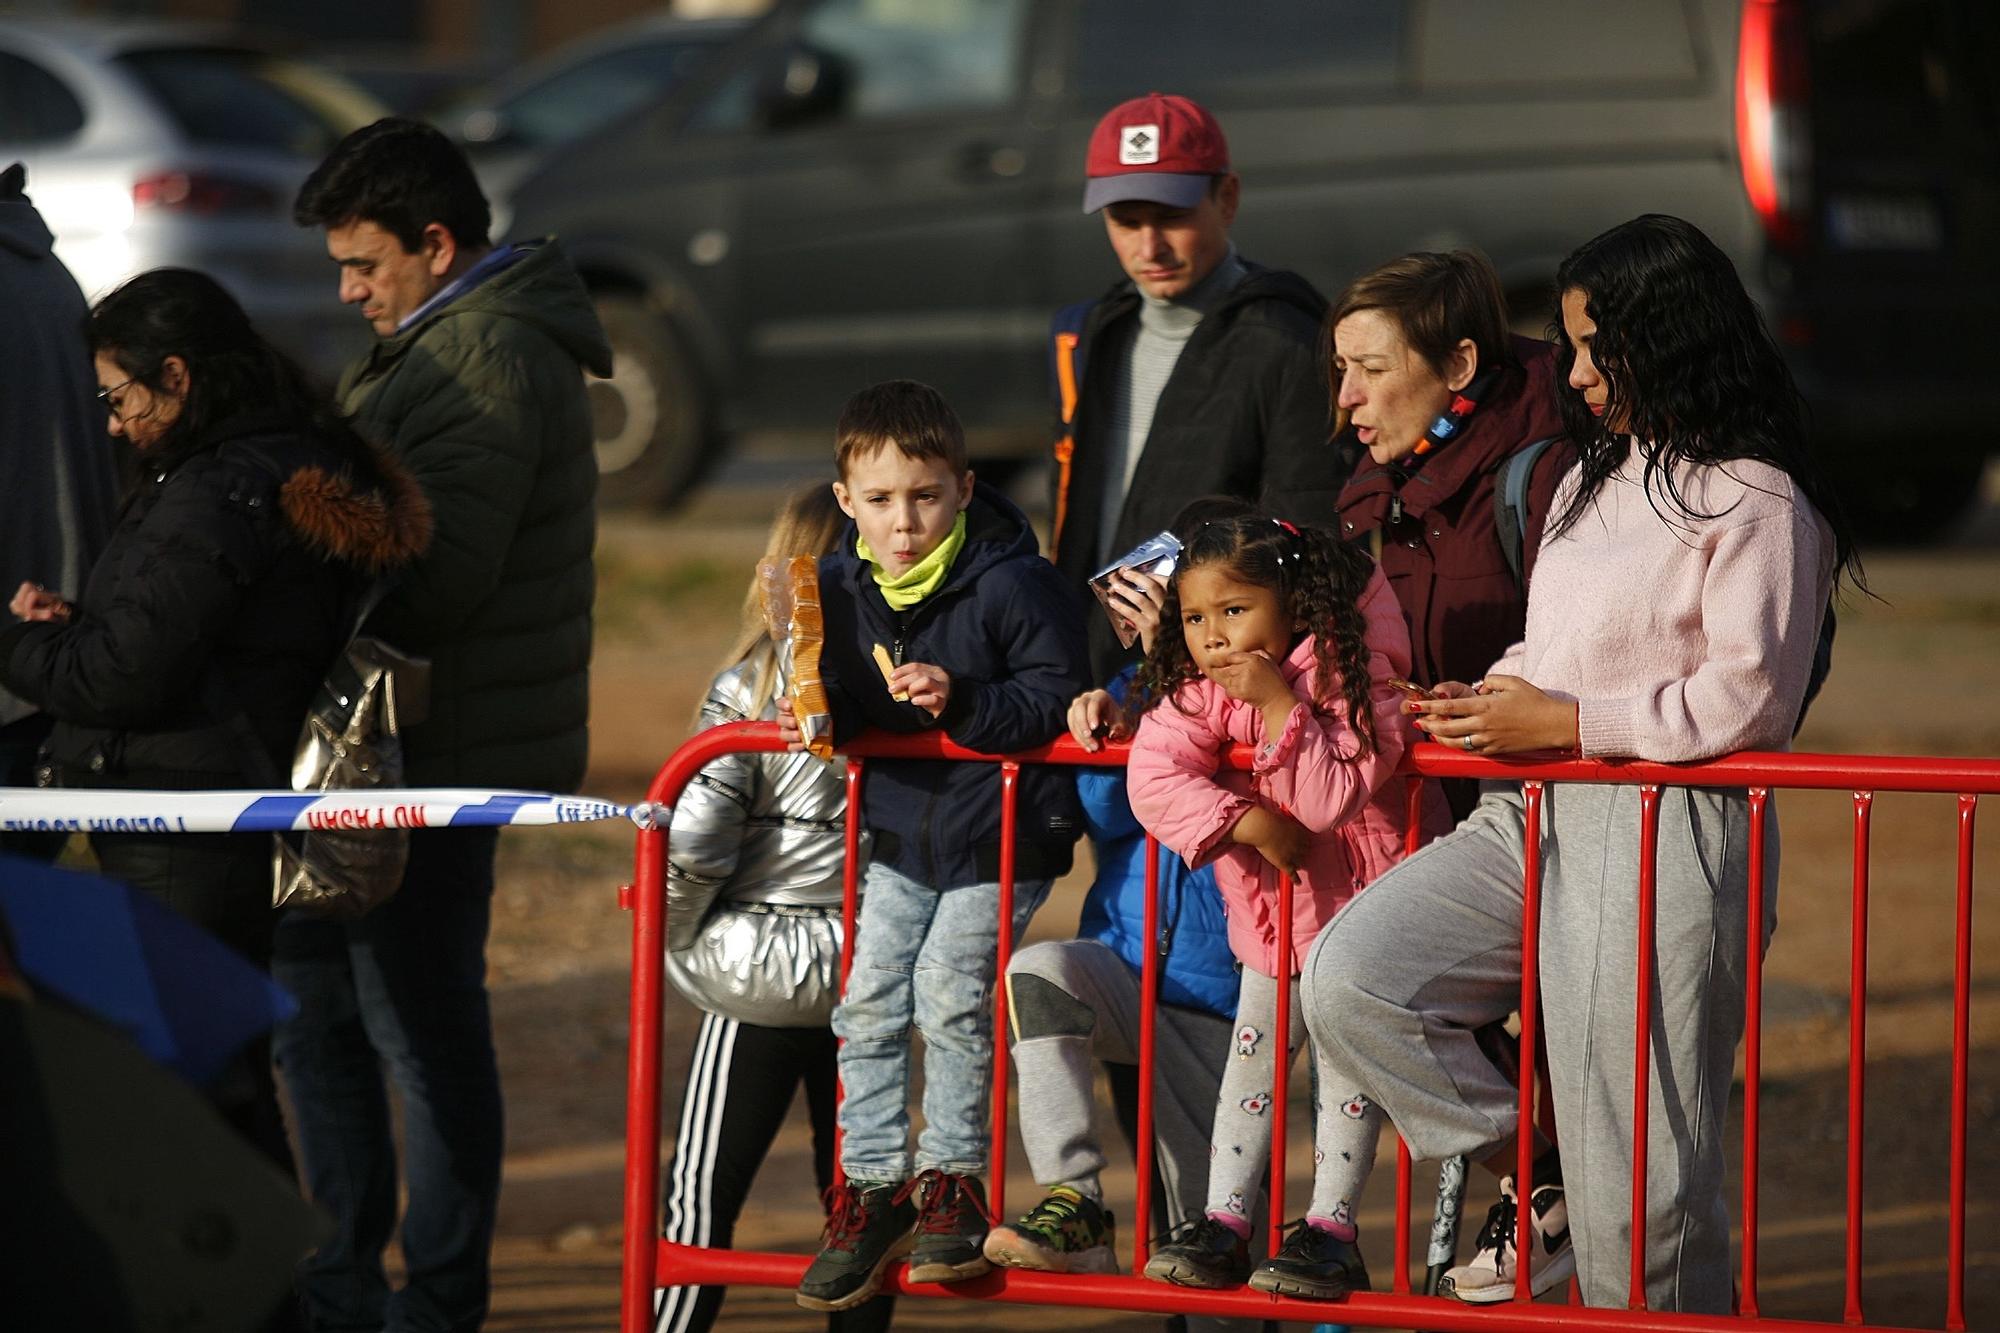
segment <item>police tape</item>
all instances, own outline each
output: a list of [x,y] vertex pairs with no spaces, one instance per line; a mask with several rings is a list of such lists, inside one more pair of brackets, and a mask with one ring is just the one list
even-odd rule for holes
[[190,792],[84,789],[0,788],[0,832],[161,833],[202,833],[372,830],[557,825],[626,818],[643,829],[663,825],[667,810],[647,802],[633,805],[546,793],[469,789],[421,788],[305,793],[239,790]]

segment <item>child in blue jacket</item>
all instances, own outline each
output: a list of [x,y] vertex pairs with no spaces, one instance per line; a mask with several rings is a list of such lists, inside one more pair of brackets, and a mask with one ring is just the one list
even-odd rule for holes
[[[870,763],[862,788],[862,818],[874,839],[849,982],[832,1020],[840,1050],[843,1185],[831,1201],[823,1245],[798,1288],[798,1303],[812,1310],[842,1311],[870,1298],[887,1264],[908,1253],[910,1281],[958,1281],[989,1270],[981,1249],[988,1226],[980,1177],[986,1168],[992,1060],[989,1002],[998,944],[1000,777],[993,765],[900,759]],[[1045,744],[1061,734],[1068,703],[1088,682],[1081,610],[1038,546],[1025,517],[1003,495],[973,480],[958,419],[935,389],[892,380],[851,398],[837,426],[838,500],[854,523],[840,549],[819,562],[825,641],[821,662],[836,744],[865,727],[907,733],[938,730],[965,748],[1001,754]],[[1063,767],[1027,766],[1019,774],[1011,935],[1018,935],[1069,863],[1081,822],[1072,778]],[[909,1035],[912,1026],[925,1037],[923,1123],[913,1161],[908,1142]]]

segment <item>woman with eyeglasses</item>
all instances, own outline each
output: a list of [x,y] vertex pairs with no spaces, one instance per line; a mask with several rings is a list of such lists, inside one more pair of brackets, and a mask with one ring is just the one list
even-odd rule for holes
[[[408,564],[429,542],[429,509],[413,479],[392,458],[361,441],[213,279],[189,270],[159,269],[140,275],[102,299],[86,328],[111,432],[133,446],[139,469],[105,547],[74,604],[26,582],[10,600],[15,622],[0,631],[0,684],[56,719],[37,774],[45,786],[196,790],[262,787],[287,772],[309,701],[347,635],[367,584]],[[91,844],[105,873],[136,886],[203,926],[261,968],[270,961],[272,872],[268,834],[91,834]],[[208,1091],[226,1118],[290,1171],[267,1053],[261,1044]]]

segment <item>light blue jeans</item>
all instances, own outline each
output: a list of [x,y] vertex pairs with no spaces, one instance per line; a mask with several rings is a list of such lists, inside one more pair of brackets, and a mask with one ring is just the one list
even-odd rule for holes
[[[925,1038],[923,1124],[914,1169],[980,1176],[985,1171],[993,1051],[990,1003],[997,957],[999,886],[993,882],[938,891],[886,866],[874,864],[866,872],[852,971],[831,1025],[844,1044],[840,1051],[842,1168],[852,1180],[895,1183],[911,1176],[907,1113],[911,1025]],[[1051,880],[1015,882],[1011,937],[1015,942],[1050,891]]]

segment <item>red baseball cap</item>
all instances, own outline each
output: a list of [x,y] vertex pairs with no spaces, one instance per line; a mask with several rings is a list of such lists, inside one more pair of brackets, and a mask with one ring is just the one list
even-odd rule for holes
[[1193,208],[1207,191],[1212,177],[1230,172],[1228,146],[1220,125],[1206,109],[1185,97],[1154,93],[1120,104],[1105,115],[1093,131],[1087,157],[1083,211],[1089,214],[1118,201],[1149,201],[1177,208]]

